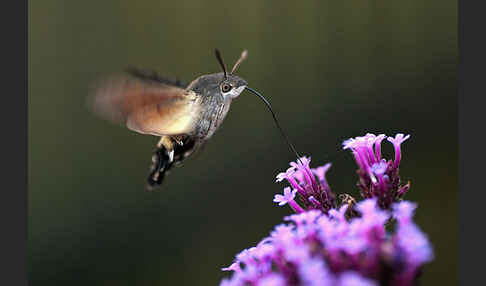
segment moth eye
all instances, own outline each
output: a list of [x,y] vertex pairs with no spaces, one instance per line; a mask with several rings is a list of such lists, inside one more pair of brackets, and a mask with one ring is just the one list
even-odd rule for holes
[[221,88],[222,92],[224,93],[229,92],[232,88],[232,86],[230,84],[226,83],[224,83]]

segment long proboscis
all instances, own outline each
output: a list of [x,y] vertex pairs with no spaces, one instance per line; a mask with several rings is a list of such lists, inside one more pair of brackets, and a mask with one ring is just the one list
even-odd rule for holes
[[286,141],[292,151],[293,151],[299,160],[301,157],[293,145],[290,141],[287,135],[284,131],[280,125],[278,120],[269,102],[259,93],[253,89],[249,87],[246,87],[246,89],[254,94],[260,98],[264,103],[267,107],[271,113],[276,124],[282,135]]

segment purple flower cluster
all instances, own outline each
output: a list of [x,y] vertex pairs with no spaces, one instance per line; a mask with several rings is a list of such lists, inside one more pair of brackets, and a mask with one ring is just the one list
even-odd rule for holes
[[[359,168],[357,172],[359,176],[358,187],[363,198],[371,198],[376,197],[381,208],[385,209],[389,209],[392,203],[398,201],[403,197],[410,187],[410,183],[401,186],[399,174],[399,166],[401,158],[401,144],[411,136],[398,133],[395,137],[388,137],[384,134],[376,135],[369,133],[361,137],[352,138],[343,142],[343,149],[350,149]],[[385,138],[394,145],[395,159],[387,161],[382,157],[381,150],[381,143]]]
[[[311,209],[322,210],[327,213],[329,209],[337,207],[335,194],[331,190],[327,182],[325,175],[331,165],[330,163],[317,168],[310,168],[310,163],[311,159],[306,157],[302,157],[295,162],[291,162],[289,168],[284,172],[277,175],[277,183],[286,179],[291,186],[284,189],[284,195],[275,195],[274,202],[277,202],[281,206],[288,203],[297,213],[303,212],[304,208],[309,210]],[[303,208],[295,201],[296,193],[299,197],[304,206]]]
[[[421,266],[433,258],[431,247],[426,237],[412,221],[415,205],[409,202],[394,203],[392,212],[382,210],[376,206],[376,199],[367,199],[354,206],[361,215],[348,221],[345,216],[348,205],[342,206],[339,210],[331,209],[327,215],[317,209],[291,215],[285,219],[291,223],[278,225],[269,237],[262,240],[257,246],[244,250],[237,255],[234,264],[222,270],[235,272],[232,277],[221,282],[220,286],[247,285],[376,285],[382,284],[391,285],[413,285]],[[385,223],[392,215],[398,221],[395,233],[385,231]]]
[[[351,149],[358,166],[359,181],[358,186],[364,200],[358,203],[350,195],[345,195],[339,208],[335,196],[331,190],[325,176],[331,163],[315,168],[310,168],[310,158],[304,157],[290,163],[290,167],[284,172],[277,175],[277,183],[285,179],[291,187],[285,187],[283,194],[275,195],[274,202],[281,206],[287,204],[297,213],[284,218],[290,223],[277,225],[272,233],[256,246],[244,250],[237,255],[233,264],[222,270],[233,271],[233,275],[221,282],[220,286],[241,285],[249,286],[256,285],[341,285],[345,286],[376,285],[396,285],[401,286],[414,285],[423,265],[433,259],[432,248],[427,238],[413,221],[413,215],[416,208],[416,204],[401,200],[409,187],[409,183],[401,187],[398,172],[401,156],[401,143],[408,139],[409,135],[398,134],[393,138],[369,133],[364,136],[348,139],[343,144],[345,149]],[[395,153],[394,160],[387,161],[381,157],[381,143],[385,138],[394,145]],[[386,228],[395,223],[394,232]]]
[[[401,158],[401,143],[408,139],[410,135],[397,134],[394,138],[381,134],[377,136],[369,133],[364,136],[349,139],[343,142],[344,149],[350,149],[357,163],[359,180],[357,184],[364,199],[377,197],[380,208],[390,209],[392,203],[401,200],[410,187],[410,183],[401,186],[399,172],[399,166]],[[317,168],[310,168],[310,157],[301,157],[296,162],[292,162],[287,170],[277,175],[277,183],[285,179],[291,186],[284,189],[284,195],[275,195],[274,201],[281,206],[287,204],[298,213],[311,209],[321,210],[326,213],[332,208],[337,208],[336,196],[331,190],[325,176],[331,166],[330,162]],[[381,155],[381,142],[385,139],[392,143],[395,151],[395,159],[387,161]],[[302,205],[295,200],[297,196]],[[354,199],[347,194],[346,198]]]

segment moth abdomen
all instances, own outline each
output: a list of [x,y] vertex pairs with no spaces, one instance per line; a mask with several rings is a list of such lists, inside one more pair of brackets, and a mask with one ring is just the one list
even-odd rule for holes
[[147,185],[146,190],[151,191],[157,187],[161,185],[165,177],[167,171],[171,168],[172,164],[169,154],[168,150],[163,146],[161,146],[155,151],[152,157],[152,162],[149,175],[147,179]]
[[158,187],[162,184],[165,177],[169,172],[173,166],[179,166],[183,161],[197,150],[203,143],[195,138],[187,136],[163,136],[157,146],[157,148],[154,152],[152,158],[149,175],[147,179],[147,190],[151,191]]

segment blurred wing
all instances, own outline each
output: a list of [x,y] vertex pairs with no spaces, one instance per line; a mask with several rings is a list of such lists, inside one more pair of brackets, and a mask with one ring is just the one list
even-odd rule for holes
[[192,91],[185,90],[179,86],[174,85],[158,80],[146,78],[132,73],[132,75],[123,75],[110,78],[101,83],[95,90],[91,105],[94,111],[103,118],[119,123],[124,124],[131,130],[144,134],[149,134],[158,136],[169,135],[187,134],[194,130],[194,124],[197,119],[197,115],[199,108],[199,101],[197,95]]

